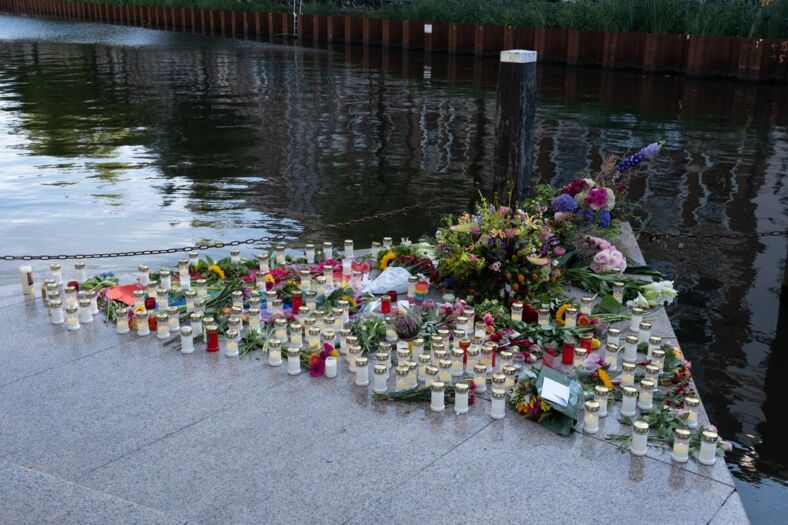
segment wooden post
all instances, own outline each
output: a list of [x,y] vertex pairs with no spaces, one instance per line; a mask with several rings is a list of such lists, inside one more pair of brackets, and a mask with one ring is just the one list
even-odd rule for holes
[[496,133],[493,178],[493,192],[497,194],[501,202],[506,202],[511,191],[512,200],[521,200],[532,178],[533,164],[533,154],[532,147],[535,106],[537,52],[528,50],[508,50],[501,52],[497,88]]

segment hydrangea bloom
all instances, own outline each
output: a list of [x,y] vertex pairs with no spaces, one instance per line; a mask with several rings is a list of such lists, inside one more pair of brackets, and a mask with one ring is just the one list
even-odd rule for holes
[[627,266],[625,257],[619,250],[612,246],[611,247],[600,251],[595,255],[590,266],[593,271],[597,273],[609,273],[613,272],[620,273],[624,271]]
[[611,211],[604,209],[599,212],[598,225],[603,228],[606,228],[610,227],[612,219]]
[[572,213],[578,208],[578,204],[573,197],[568,194],[561,194],[552,201],[551,205],[552,211],[557,212]]
[[575,179],[560,189],[559,193],[563,194],[567,194],[571,196],[575,196],[576,195],[587,188],[588,186],[587,182],[583,179]]
[[594,210],[599,210],[605,207],[607,203],[607,189],[599,187],[601,188],[594,188],[589,191],[584,200],[585,204],[589,206]]

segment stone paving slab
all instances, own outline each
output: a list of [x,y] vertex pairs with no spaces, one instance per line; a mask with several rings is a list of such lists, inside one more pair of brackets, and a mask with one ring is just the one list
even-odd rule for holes
[[715,515],[711,522],[711,525],[735,525],[748,522],[748,519],[740,498],[734,493],[727,499],[722,507]]
[[167,525],[187,522],[172,518],[161,512],[138,505],[126,500],[112,496],[27,468],[0,460],[0,523],[11,524],[29,524],[33,525],[56,524],[105,525],[109,523],[117,523],[147,525]]

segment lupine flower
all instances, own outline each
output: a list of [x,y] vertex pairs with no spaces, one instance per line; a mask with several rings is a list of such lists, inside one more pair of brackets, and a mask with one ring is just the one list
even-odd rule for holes
[[629,170],[635,167],[643,161],[656,155],[660,150],[662,146],[662,142],[656,142],[646,146],[634,154],[621,160],[615,167],[615,171],[619,173]]

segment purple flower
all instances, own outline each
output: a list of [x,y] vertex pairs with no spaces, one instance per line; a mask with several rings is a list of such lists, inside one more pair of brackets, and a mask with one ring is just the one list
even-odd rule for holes
[[572,196],[567,194],[562,194],[555,198],[551,203],[551,207],[554,212],[559,212],[572,213],[578,208],[578,204]]
[[598,221],[598,225],[603,228],[607,228],[611,226],[612,216],[609,210],[604,209],[600,211]]
[[586,196],[584,200],[585,204],[589,206],[594,210],[598,210],[602,208],[606,205],[607,201],[607,193],[606,189],[601,187],[597,187],[590,190]]
[[646,146],[634,154],[621,160],[615,167],[615,171],[621,173],[635,167],[644,160],[652,157],[658,153],[662,146],[662,142],[656,142]]

